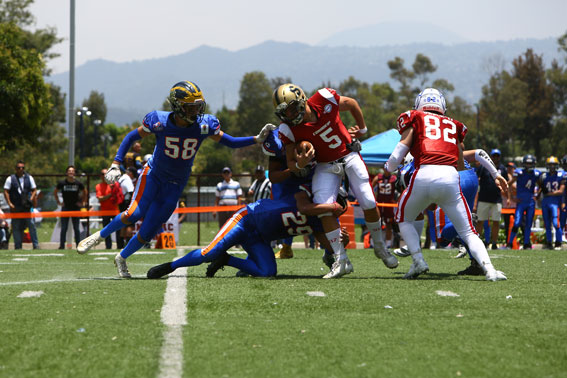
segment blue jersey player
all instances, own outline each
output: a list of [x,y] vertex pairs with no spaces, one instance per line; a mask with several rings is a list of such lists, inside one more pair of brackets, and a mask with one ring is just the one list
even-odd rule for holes
[[[546,240],[545,249],[561,249],[562,239],[562,230],[560,223],[559,215],[562,203],[562,199],[565,188],[565,177],[566,173],[563,171],[558,171],[559,161],[556,156],[550,156],[546,161],[547,172],[542,173],[538,187],[538,196],[543,192],[542,209],[542,213],[546,231]],[[552,245],[552,228],[555,228],[555,246]]]
[[[523,157],[523,168],[519,168],[514,171],[513,176],[509,184],[510,186],[515,182],[517,183],[516,198],[517,205],[514,217],[514,224],[508,240],[507,248],[512,248],[512,244],[517,232],[521,225],[523,219],[525,223],[524,228],[524,238],[523,249],[531,249],[532,247],[530,240],[531,229],[535,212],[535,198],[537,183],[539,182],[541,174],[539,170],[535,169],[536,160],[533,155],[528,154]],[[508,198],[511,198],[511,191],[510,188]]]
[[276,127],[269,124],[264,127],[258,136],[242,137],[233,137],[221,131],[219,121],[214,115],[204,114],[206,104],[201,90],[195,83],[188,81],[177,82],[171,89],[168,98],[173,112],[153,111],[146,115],[141,126],[127,134],[120,146],[114,160],[105,177],[106,182],[115,183],[121,175],[119,167],[131,145],[137,140],[153,134],[156,138],[156,145],[152,156],[144,167],[138,181],[129,208],[118,215],[104,228],[81,241],[76,249],[82,255],[112,233],[143,218],[143,222],[137,235],[131,239],[125,248],[114,258],[120,277],[127,278],[131,277],[126,264],[126,259],[138,250],[155,236],[176,208],[177,202],[189,178],[195,156],[203,140],[208,138],[232,148],[244,147],[257,143],[263,143],[268,133]]
[[[211,277],[224,265],[232,266],[251,276],[264,277],[276,276],[277,266],[274,254],[270,245],[271,241],[291,235],[299,235],[311,233],[315,233],[322,244],[330,249],[330,245],[324,234],[321,223],[317,215],[325,213],[332,213],[337,217],[346,210],[346,198],[337,198],[340,203],[335,202],[330,204],[314,204],[311,200],[310,189],[306,186],[302,186],[300,191],[293,195],[286,196],[278,200],[262,199],[255,202],[236,212],[228,222],[222,227],[209,245],[204,248],[194,250],[177,260],[152,267],[147,273],[147,277],[152,279],[162,277],[180,267],[200,265],[205,262],[214,262],[207,268],[207,276]],[[246,260],[230,256],[225,251],[239,243],[248,254]],[[351,264],[348,272],[352,272]]]
[[[269,178],[272,185],[272,199],[279,199],[287,195],[296,193],[299,189],[299,185],[310,183],[313,175],[311,168],[308,164],[298,175],[294,174],[287,166],[286,154],[284,145],[279,137],[279,128],[271,131],[267,138],[262,145],[263,152],[269,156]],[[291,247],[292,243],[293,237],[288,237],[283,240],[281,250],[276,253],[276,259],[284,259],[293,258],[293,251]]]

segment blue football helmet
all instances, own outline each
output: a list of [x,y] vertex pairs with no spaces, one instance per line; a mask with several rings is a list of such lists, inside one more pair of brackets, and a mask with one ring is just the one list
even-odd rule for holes
[[526,170],[530,171],[534,169],[536,164],[536,160],[534,156],[530,154],[528,154],[523,157],[522,162],[523,166]]

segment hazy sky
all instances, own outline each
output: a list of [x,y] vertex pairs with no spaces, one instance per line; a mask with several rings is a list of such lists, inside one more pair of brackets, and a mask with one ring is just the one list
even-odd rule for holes
[[[558,37],[567,31],[567,0],[478,0],[474,1],[456,0],[349,0],[290,0],[279,2],[264,0],[207,0],[201,1],[177,0],[76,0],[76,66],[97,58],[120,62],[162,57],[183,53],[201,45],[207,45],[235,51],[269,40],[314,44],[340,31],[385,22],[398,22],[401,29],[405,23],[416,21],[431,23],[449,30],[470,41],[489,41],[528,38]],[[53,50],[62,56],[49,64],[55,73],[67,71],[69,66],[70,0],[36,0],[31,9],[37,21],[36,27],[54,26],[64,41]]]

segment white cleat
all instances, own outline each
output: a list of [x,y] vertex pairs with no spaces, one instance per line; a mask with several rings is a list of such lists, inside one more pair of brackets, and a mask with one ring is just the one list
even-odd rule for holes
[[418,259],[418,260],[413,262],[409,269],[408,273],[405,274],[403,278],[406,279],[412,279],[417,278],[420,274],[425,273],[429,271],[429,268],[426,262],[422,259]]
[[495,282],[496,281],[500,281],[507,280],[507,278],[504,274],[503,272],[496,270],[491,270],[486,273],[486,280]]
[[115,256],[114,263],[117,268],[118,272],[118,273],[121,278],[131,278],[131,275],[129,271],[126,263],[126,259],[124,259],[119,253]]
[[458,254],[453,258],[463,258],[467,255],[467,251],[465,247],[463,245],[459,245],[459,250]]
[[324,276],[323,277],[324,279],[337,278],[350,273],[354,271],[353,267],[349,260],[347,259],[342,259],[344,260],[336,261],[333,263],[331,271]]
[[100,243],[102,239],[99,230],[91,235],[84,239],[80,241],[77,247],[77,251],[79,254],[83,254],[87,252],[94,247]]
[[396,257],[389,252],[383,241],[374,244],[374,253],[377,258],[381,259],[386,267],[393,269],[397,267],[399,263]]
[[411,252],[405,247],[400,247],[402,248],[397,248],[393,250],[393,254],[399,257],[406,257],[411,256]]

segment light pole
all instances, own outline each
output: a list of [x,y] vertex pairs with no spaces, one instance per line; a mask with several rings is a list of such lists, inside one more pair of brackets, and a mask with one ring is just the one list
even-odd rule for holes
[[83,116],[85,115],[89,116],[93,113],[87,108],[89,107],[83,106],[78,112],[77,110],[77,114],[80,118],[80,139],[79,143],[80,153],[80,158],[84,160],[84,125]]
[[98,140],[97,135],[98,137],[97,128],[102,125],[102,121],[98,119],[97,119],[93,121],[94,125],[94,136],[93,141],[94,139],[93,151],[93,155],[96,156],[98,155],[98,151],[97,144]]
[[107,158],[108,158],[108,147],[107,147],[109,140],[110,142],[112,138],[110,134],[106,133],[107,134],[102,135],[102,137],[104,141],[104,157]]

